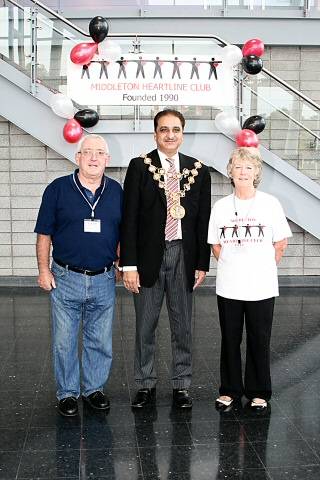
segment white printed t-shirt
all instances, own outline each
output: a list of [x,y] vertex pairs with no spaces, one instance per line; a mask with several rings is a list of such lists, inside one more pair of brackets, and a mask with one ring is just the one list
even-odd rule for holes
[[279,201],[273,196],[257,190],[254,198],[246,200],[240,200],[232,194],[217,201],[211,212],[208,234],[208,243],[222,245],[217,267],[216,292],[219,296],[231,299],[254,301],[270,298],[279,295],[277,269],[275,258],[275,251],[273,243],[292,236],[291,231]]

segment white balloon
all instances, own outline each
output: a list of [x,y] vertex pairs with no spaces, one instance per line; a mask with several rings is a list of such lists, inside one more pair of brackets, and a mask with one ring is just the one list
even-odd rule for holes
[[63,94],[59,93],[54,95],[53,96],[50,103],[51,108],[54,113],[59,116],[68,119],[73,118],[75,112],[73,104],[70,98]]
[[121,56],[121,49],[120,45],[113,41],[109,40],[105,40],[98,44],[98,48],[99,56],[103,58],[102,59],[110,62],[114,62],[118,60]]
[[239,64],[243,57],[243,55],[241,49],[235,45],[228,45],[223,48],[222,53],[223,51],[223,59],[224,63],[232,67],[238,64]]
[[217,129],[222,133],[229,136],[236,136],[241,130],[240,124],[237,118],[233,115],[222,111],[222,112],[218,113],[215,118],[215,124]]

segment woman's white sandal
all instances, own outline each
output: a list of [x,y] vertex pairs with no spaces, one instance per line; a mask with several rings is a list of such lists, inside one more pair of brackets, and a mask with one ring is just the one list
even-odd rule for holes
[[253,399],[251,402],[251,408],[255,410],[262,410],[266,408],[267,406],[267,402],[265,401],[261,402],[257,402],[256,399]]
[[225,409],[229,407],[233,403],[233,399],[231,397],[230,400],[222,400],[220,397],[216,399],[216,408],[221,409]]

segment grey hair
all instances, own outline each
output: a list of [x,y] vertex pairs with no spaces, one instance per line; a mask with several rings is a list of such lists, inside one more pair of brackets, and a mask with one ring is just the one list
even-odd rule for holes
[[82,146],[85,140],[89,138],[102,140],[105,145],[106,151],[108,151],[109,150],[107,141],[101,135],[95,134],[88,134],[90,135],[83,136],[78,143],[77,148],[77,153],[80,153],[82,148]]
[[231,181],[232,186],[234,187],[234,183],[231,174],[232,169],[235,161],[240,160],[246,160],[252,163],[256,168],[256,172],[253,185],[256,189],[261,181],[262,175],[262,163],[263,161],[259,149],[254,147],[239,147],[234,150],[231,154],[227,167],[227,174]]

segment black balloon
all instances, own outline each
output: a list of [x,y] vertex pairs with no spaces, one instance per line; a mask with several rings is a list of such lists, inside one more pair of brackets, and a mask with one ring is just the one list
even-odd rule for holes
[[97,112],[91,109],[84,109],[79,111],[74,115],[74,119],[77,120],[80,125],[85,128],[89,128],[94,126],[98,123],[99,119],[99,116]]
[[249,56],[244,56],[242,60],[243,69],[248,73],[252,75],[258,74],[262,69],[263,67],[263,62],[261,58],[257,56],[253,55],[247,55]]
[[251,130],[257,134],[261,133],[264,129],[266,125],[265,119],[261,116],[259,115],[256,115],[249,117],[244,123],[242,128]]
[[89,31],[90,35],[95,43],[99,43],[103,41],[106,37],[108,33],[109,29],[109,25],[107,19],[103,17],[99,16],[96,16],[90,21],[89,26]]

